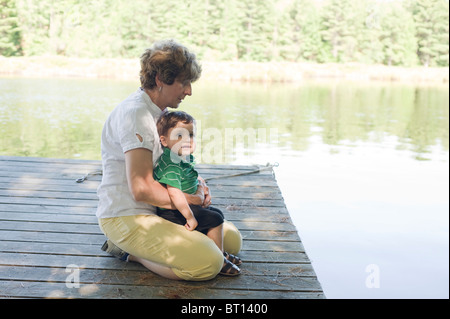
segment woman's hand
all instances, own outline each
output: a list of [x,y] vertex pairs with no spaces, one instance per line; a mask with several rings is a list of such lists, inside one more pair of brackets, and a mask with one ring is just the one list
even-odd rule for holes
[[201,184],[204,190],[204,198],[203,202],[201,206],[203,207],[207,207],[211,205],[211,197],[210,190],[203,178],[199,176],[198,178],[200,186]]
[[205,196],[204,193],[204,188],[203,186],[199,184],[197,190],[195,194],[190,194],[184,193],[185,196],[187,200],[190,205],[202,206],[204,201]]

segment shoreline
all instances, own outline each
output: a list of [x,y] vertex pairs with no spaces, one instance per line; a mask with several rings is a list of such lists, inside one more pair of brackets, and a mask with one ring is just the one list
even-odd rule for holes
[[[234,82],[289,83],[299,83],[311,80],[343,80],[367,82],[382,82],[424,84],[433,84],[440,85],[449,83],[449,67],[440,68],[412,67],[391,67],[383,65],[367,65],[355,63],[342,64],[332,63],[323,64],[311,63],[275,62],[243,62],[223,61],[217,62],[201,61],[203,70],[202,75],[202,80]],[[5,76],[82,78],[99,79],[137,80],[140,68],[139,59],[128,59],[112,58],[104,59],[70,58],[61,56],[7,57],[0,56],[0,75]]]

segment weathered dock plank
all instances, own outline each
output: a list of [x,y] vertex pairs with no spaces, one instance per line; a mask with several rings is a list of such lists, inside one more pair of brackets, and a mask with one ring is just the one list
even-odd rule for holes
[[[0,156],[0,297],[5,298],[197,298],[280,299],[324,298],[323,291],[295,227],[292,223],[273,173],[269,171],[251,175],[212,180],[208,182],[214,197],[213,204],[224,211],[227,219],[233,222],[241,231],[244,241],[240,257],[244,260],[241,276],[234,278],[221,277],[205,282],[174,282],[157,276],[138,264],[121,262],[100,250],[105,238],[98,227],[95,212],[97,204],[96,189],[102,176],[90,176],[83,184],[76,183],[75,179],[102,168],[99,161]],[[213,177],[250,171],[256,167],[227,165],[198,165],[199,171],[203,177]],[[79,287],[67,281],[72,267],[79,269]]]

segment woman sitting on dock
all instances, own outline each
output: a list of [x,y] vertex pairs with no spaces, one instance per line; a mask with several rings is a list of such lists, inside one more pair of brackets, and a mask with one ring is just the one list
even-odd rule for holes
[[[191,84],[200,77],[201,69],[193,53],[173,40],[156,43],[141,56],[140,88],[117,106],[109,116],[103,128],[101,145],[103,176],[98,192],[99,201],[97,212],[100,227],[108,239],[101,248],[109,253],[124,260],[139,262],[150,270],[166,278],[197,281],[213,279],[221,270],[224,263],[224,255],[214,242],[202,233],[186,231],[184,226],[176,224],[157,216],[156,207],[175,209],[170,199],[167,189],[153,178],[153,168],[162,151],[156,126],[156,121],[167,108],[177,108],[185,97],[192,94]],[[240,251],[242,240],[240,233],[234,225],[226,221],[223,225],[223,249],[232,254],[236,254]],[[203,179],[199,176],[199,184],[196,194],[185,195],[189,205],[210,206],[211,196]]]

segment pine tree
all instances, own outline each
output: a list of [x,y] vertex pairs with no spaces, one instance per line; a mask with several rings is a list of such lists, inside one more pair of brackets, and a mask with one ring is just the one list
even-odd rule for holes
[[206,23],[208,27],[208,33],[206,41],[206,45],[208,49],[207,56],[206,56],[208,60],[237,60],[237,46],[239,22],[237,18],[237,0],[229,0],[225,1],[221,0],[208,0],[208,4],[206,18]]
[[360,8],[360,13],[358,14],[362,20],[360,20],[361,28],[358,33],[358,46],[359,48],[357,61],[369,64],[374,64],[382,63],[384,58],[383,49],[383,45],[380,38],[382,32],[382,28],[381,24],[382,16],[381,8],[389,4],[384,4],[381,6],[378,0],[365,0]]
[[244,60],[267,61],[271,60],[272,56],[272,47],[273,33],[275,22],[272,12],[274,11],[273,4],[273,0],[260,1],[258,0],[247,0],[238,3],[241,32],[239,34],[239,38],[237,43],[238,47],[238,52],[239,58]]
[[448,50],[449,38],[448,33],[449,29],[448,25],[449,19],[448,6],[448,0],[416,0],[413,4],[413,14],[416,25],[418,44],[418,55],[421,62],[424,66],[444,65],[448,65]]
[[295,0],[289,10],[292,28],[291,30],[292,50],[291,55],[292,59],[296,61],[300,60],[324,62],[324,48],[320,34],[320,18],[317,6],[311,0]]
[[16,0],[1,0],[0,3],[0,55],[7,56],[22,55],[21,38],[21,30],[19,26],[19,22],[16,4]]
[[384,64],[391,65],[397,65],[412,66],[417,64],[417,41],[415,37],[416,32],[411,13],[406,10],[401,3],[393,3],[387,6],[386,5],[382,18],[381,24],[382,30],[380,39],[383,45]]
[[322,17],[322,29],[321,33],[322,37],[329,49],[331,55],[330,58],[333,62],[346,62],[355,61],[356,56],[355,55],[358,51],[358,30],[362,29],[361,21],[358,17],[359,9],[359,1],[343,0],[331,0],[325,5]]
[[222,47],[221,52],[222,52],[220,58],[224,60],[238,60],[238,41],[240,33],[240,28],[238,14],[238,9],[237,2],[240,0],[232,0],[222,1],[218,0],[217,2],[219,10],[221,11],[221,15],[218,20],[220,27],[219,32],[220,36],[219,39],[221,47]]
[[435,35],[437,39],[436,43],[433,48],[435,53],[435,64],[438,66],[449,66],[449,0],[441,0],[437,2],[434,14],[435,20],[434,28]]

